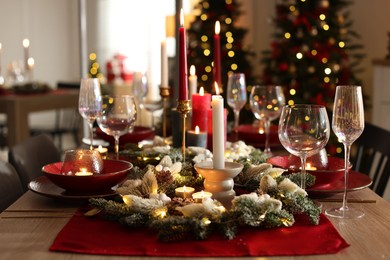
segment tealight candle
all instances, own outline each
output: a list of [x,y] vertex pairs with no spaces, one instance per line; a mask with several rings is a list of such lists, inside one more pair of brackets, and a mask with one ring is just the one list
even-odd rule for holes
[[100,144],[99,147],[94,149],[94,150],[98,151],[102,158],[102,159],[106,159],[108,151],[109,150],[105,147],[102,147]]
[[[307,171],[316,171],[317,169],[317,168],[313,166],[309,163],[307,163],[305,169]],[[302,170],[302,167],[299,167],[300,170]]]
[[205,132],[200,132],[199,126],[197,126],[196,125],[195,130],[191,130],[187,131],[187,142],[188,146],[193,146],[206,148],[207,138],[207,133]]
[[182,186],[184,187],[179,187],[175,189],[175,194],[177,197],[186,198],[191,198],[191,195],[194,193],[195,189],[191,187],[190,187]]
[[306,166],[306,170],[312,171],[316,171],[317,169],[317,168],[313,166],[309,163],[307,163]]
[[202,203],[205,199],[210,198],[212,197],[212,193],[208,192],[206,192],[202,190],[202,191],[194,193],[193,195],[192,193],[192,197],[195,203]]
[[86,168],[81,168],[80,171],[75,173],[76,176],[90,176],[94,174],[92,172],[88,172]]

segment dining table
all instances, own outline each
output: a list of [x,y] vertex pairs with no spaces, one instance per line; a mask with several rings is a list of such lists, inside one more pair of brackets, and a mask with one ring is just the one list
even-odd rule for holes
[[29,114],[33,112],[53,110],[69,108],[78,108],[78,101],[79,91],[71,89],[56,89],[42,93],[25,93],[21,94],[17,93],[8,93],[0,95],[0,113],[6,114],[7,118],[7,128],[8,130],[7,135],[8,147],[11,147],[29,138],[30,134],[29,129]]
[[[58,234],[70,220],[80,207],[84,206],[87,202],[83,200],[66,200],[45,196],[29,190],[8,208],[0,214],[0,259],[48,259],[52,260],[61,259],[122,259],[126,258],[137,259],[155,259],[164,257],[152,257],[84,254],[68,252],[51,251],[50,247]],[[390,249],[389,245],[390,237],[390,203],[380,197],[369,188],[349,192],[350,206],[361,208],[365,213],[364,217],[357,219],[347,219],[329,218],[334,227],[346,241],[349,246],[334,254],[318,254],[306,256],[280,256],[253,258],[251,259],[327,259],[331,258],[335,260],[350,259],[390,259]],[[342,192],[334,194],[329,194],[325,197],[319,197],[318,202],[322,204],[323,209],[330,207],[341,205]],[[237,259],[247,259],[250,257],[237,257]],[[306,243],[310,243],[311,238],[307,237]],[[169,257],[174,260],[180,257]],[[305,242],[300,246],[305,247]],[[102,232],[101,237],[106,235]]]

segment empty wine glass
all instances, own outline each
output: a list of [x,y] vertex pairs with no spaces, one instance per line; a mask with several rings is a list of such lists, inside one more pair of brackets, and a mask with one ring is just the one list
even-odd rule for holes
[[342,207],[338,208],[327,209],[325,212],[328,216],[340,218],[359,218],[365,215],[363,211],[348,207],[347,202],[347,191],[349,175],[349,167],[350,149],[352,144],[362,133],[364,129],[364,110],[361,86],[337,86],[335,96],[332,120],[332,128],[339,140],[343,143],[345,151],[344,154],[344,185],[343,202]]
[[137,102],[138,108],[143,108],[143,104],[144,98],[146,95],[148,91],[148,86],[147,77],[145,73],[141,72],[134,72],[132,86],[132,93],[135,98]]
[[155,130],[154,115],[155,112],[162,109],[162,100],[146,100],[146,98],[145,97],[143,103],[142,101],[142,106],[148,111],[151,113],[152,121],[151,126],[152,124],[152,129]]
[[306,159],[315,154],[325,147],[329,139],[330,133],[330,128],[329,121],[326,109],[324,106],[316,105],[304,105],[296,104],[298,105],[284,106],[279,120],[278,135],[281,143],[287,151],[296,156],[300,157],[301,163],[301,188],[305,190],[306,184]]
[[79,104],[78,106],[80,115],[88,122],[90,133],[90,149],[93,150],[93,124],[101,110],[102,103],[101,98],[101,94],[100,83],[97,78],[83,78],[81,80],[79,96]]
[[227,102],[229,106],[233,109],[234,115],[234,129],[236,132],[239,125],[239,117],[241,109],[244,107],[247,101],[246,83],[245,78],[245,74],[243,73],[231,73],[228,78],[227,91]]
[[115,140],[115,149],[116,159],[119,159],[119,137],[125,134],[133,131],[137,115],[137,111],[135,101],[133,96],[125,95],[120,96],[103,96],[102,101],[102,108],[101,112],[97,118],[97,122],[102,131],[109,135],[113,136]]
[[263,120],[264,124],[264,130],[266,137],[264,153],[271,155],[271,151],[270,147],[269,140],[270,125],[271,121],[277,119],[280,115],[281,109],[285,104],[285,97],[281,86],[270,86],[272,85],[264,86],[257,85],[252,88],[250,96],[250,105],[251,109],[255,116],[259,120]]

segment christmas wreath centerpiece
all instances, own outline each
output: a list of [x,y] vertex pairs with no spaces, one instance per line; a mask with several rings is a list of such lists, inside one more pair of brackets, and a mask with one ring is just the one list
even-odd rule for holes
[[[185,185],[193,187],[197,190],[203,190],[203,178],[194,169],[193,165],[198,162],[212,159],[212,153],[206,149],[191,146],[187,151],[190,156],[186,162],[181,162],[177,151],[171,148],[155,146],[148,151],[142,151],[146,157],[157,153],[162,158],[157,165],[148,165],[144,168],[134,167],[132,177],[117,188],[117,192],[121,197],[121,201],[98,198],[92,198],[88,201],[93,207],[103,211],[105,217],[128,226],[149,228],[157,230],[158,238],[163,241],[173,241],[187,239],[206,239],[210,233],[217,231],[221,233],[228,239],[234,238],[240,227],[245,226],[261,228],[288,227],[294,225],[294,214],[305,214],[313,225],[318,224],[321,210],[307,195],[306,191],[298,186],[300,176],[296,174],[286,174],[284,169],[274,167],[270,164],[265,163],[266,157],[262,152],[241,142],[227,144],[226,159],[243,163],[244,167],[242,171],[235,179],[236,185],[244,192],[233,199],[231,208],[225,208],[219,201],[209,198],[204,199],[201,203],[195,203],[192,198],[175,197],[175,188]],[[314,176],[308,176],[307,184],[311,186],[314,182]]]

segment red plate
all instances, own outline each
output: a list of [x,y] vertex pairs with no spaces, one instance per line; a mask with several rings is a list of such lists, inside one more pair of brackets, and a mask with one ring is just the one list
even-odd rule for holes
[[[119,145],[123,145],[127,143],[133,143],[137,144],[139,142],[143,140],[149,139],[153,139],[155,134],[153,130],[152,129],[147,127],[135,126],[134,131],[130,133],[124,135],[119,138]],[[96,135],[102,139],[108,142],[113,146],[115,142],[113,137],[104,133],[98,126],[96,129]]]
[[[340,193],[344,192],[344,177],[333,182],[325,184],[319,185],[321,184],[316,184],[312,187],[305,189],[311,194],[336,193]],[[349,174],[348,191],[354,191],[362,189],[369,187],[372,183],[372,181],[368,175],[358,172],[354,171],[350,171]]]
[[[294,157],[293,162],[291,161],[290,156],[275,156],[268,159],[267,162],[277,167],[283,168],[288,170],[292,172],[297,172],[300,166],[300,161],[298,157]],[[318,172],[328,172],[343,171],[344,169],[344,159],[336,157],[328,157],[328,167],[327,169],[315,170]],[[306,170],[309,171],[311,170]]]
[[[328,157],[328,168],[319,170],[308,170],[306,171],[315,176],[316,176],[316,185],[323,185],[327,184],[332,183],[341,179],[344,175],[344,159],[336,157]],[[300,161],[294,161],[291,165],[291,161],[289,156],[276,156],[268,159],[267,162],[271,164],[276,167],[287,169],[290,172],[295,172],[300,168],[296,165]]]

